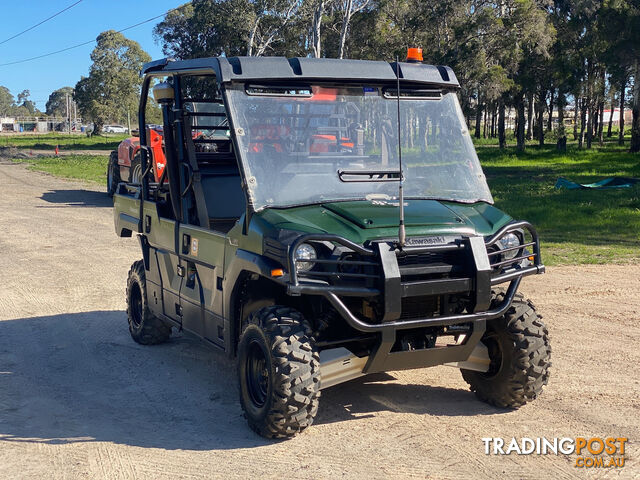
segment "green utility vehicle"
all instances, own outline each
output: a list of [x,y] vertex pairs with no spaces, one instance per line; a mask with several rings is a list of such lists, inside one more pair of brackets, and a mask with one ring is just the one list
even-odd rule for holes
[[[237,360],[241,404],[250,426],[261,435],[274,438],[291,437],[313,423],[322,389],[366,374],[447,364],[458,369],[480,399],[503,408],[516,408],[537,397],[549,378],[550,354],[548,332],[531,303],[516,292],[523,276],[544,273],[536,230],[527,222],[514,220],[495,207],[457,100],[458,81],[450,68],[419,63],[271,57],[219,57],[181,61],[161,60],[145,65],[139,118],[142,171],[139,184],[119,183],[114,196],[114,220],[118,236],[138,235],[143,258],[132,265],[127,284],[127,311],[130,334],[141,345],[166,342],[173,328],[189,331]],[[164,117],[161,142],[146,124],[145,113],[152,93]]]

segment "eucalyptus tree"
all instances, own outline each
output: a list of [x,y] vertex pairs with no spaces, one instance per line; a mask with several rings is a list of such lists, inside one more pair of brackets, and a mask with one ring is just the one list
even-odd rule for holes
[[96,132],[100,131],[103,125],[108,121],[119,121],[127,118],[128,114],[137,112],[141,81],[139,74],[143,64],[152,58],[135,41],[128,39],[121,33],[110,30],[102,33],[97,37],[97,44],[91,54],[92,64],[90,68],[88,77],[84,77],[76,84],[74,97],[83,118],[92,120],[96,126]]

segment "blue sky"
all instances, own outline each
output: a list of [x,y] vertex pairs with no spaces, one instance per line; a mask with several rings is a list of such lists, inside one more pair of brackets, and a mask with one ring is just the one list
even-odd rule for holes
[[[0,63],[6,63],[40,55],[94,39],[103,31],[111,29],[118,30],[159,15],[186,2],[186,0],[83,0],[79,4],[40,26],[0,46]],[[90,44],[66,52],[20,64],[0,67],[0,85],[7,87],[15,97],[21,91],[27,89],[32,93],[30,99],[36,102],[38,108],[43,111],[49,95],[54,90],[64,86],[74,86],[82,75],[87,75],[91,62],[89,56],[95,44]],[[19,1],[2,1],[0,20],[0,42],[56,13],[78,0],[23,0]],[[152,30],[161,18],[124,32],[125,36],[136,41],[155,59],[163,57],[161,47],[153,39]]]

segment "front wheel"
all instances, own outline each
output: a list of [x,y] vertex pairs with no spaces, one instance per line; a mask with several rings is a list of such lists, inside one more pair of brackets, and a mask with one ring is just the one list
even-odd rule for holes
[[318,409],[320,393],[320,370],[319,353],[315,347],[310,326],[299,312],[291,308],[279,306],[264,307],[250,316],[241,336],[238,348],[238,369],[240,392],[240,401],[250,427],[260,435],[269,438],[285,438],[294,436],[312,424]]
[[[544,386],[548,384],[551,349],[548,331],[540,316],[536,311],[534,305],[520,294],[516,294],[511,306],[504,316],[487,322],[487,329],[481,341],[488,347],[490,366],[488,372],[479,372],[461,369],[463,377],[477,397],[486,402],[502,408],[517,408],[538,397],[541,393]],[[502,303],[505,293],[501,291],[495,294],[492,307]]]

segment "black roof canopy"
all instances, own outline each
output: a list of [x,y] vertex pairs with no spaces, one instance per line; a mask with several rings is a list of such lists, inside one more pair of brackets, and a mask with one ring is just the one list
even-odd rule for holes
[[[148,63],[143,66],[142,74],[155,72],[176,73],[180,72],[213,71],[220,83],[252,81],[250,82],[271,81],[285,82],[332,81],[388,83],[396,80],[396,62],[298,57],[294,58],[276,57],[210,57],[189,60],[175,61],[164,59]],[[402,83],[422,84],[441,87],[459,88],[458,80],[450,67],[428,65],[420,63],[411,63],[399,62],[399,76]]]

